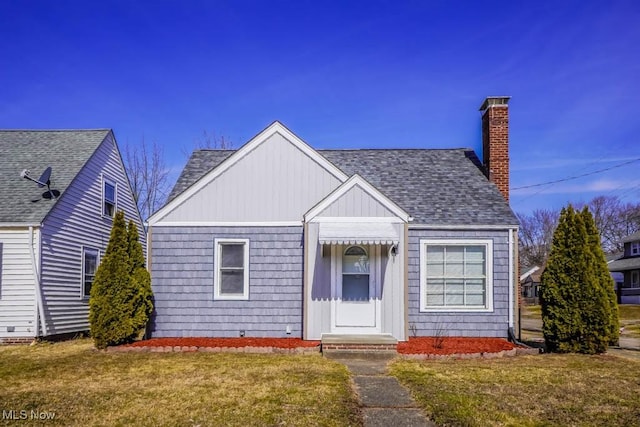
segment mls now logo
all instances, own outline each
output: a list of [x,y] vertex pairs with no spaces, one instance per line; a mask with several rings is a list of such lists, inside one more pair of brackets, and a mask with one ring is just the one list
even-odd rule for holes
[[2,420],[28,420],[26,419],[34,420],[53,420],[55,417],[55,413],[45,411],[41,412],[33,410],[29,411],[25,410],[2,410]]

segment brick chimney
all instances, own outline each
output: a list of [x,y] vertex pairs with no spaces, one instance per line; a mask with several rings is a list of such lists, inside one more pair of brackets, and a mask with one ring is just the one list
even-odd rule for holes
[[490,181],[495,183],[507,202],[509,202],[509,138],[508,134],[509,124],[509,118],[508,103],[511,97],[487,97],[482,104],[480,108],[482,116],[483,164],[485,169],[485,173]]

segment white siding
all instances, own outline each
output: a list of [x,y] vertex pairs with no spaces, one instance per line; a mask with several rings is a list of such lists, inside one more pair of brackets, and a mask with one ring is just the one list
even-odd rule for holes
[[302,221],[304,213],[342,183],[306,154],[277,132],[253,150],[235,164],[166,216],[159,222],[283,222]]
[[143,245],[146,238],[114,140],[110,135],[99,147],[49,214],[43,223],[41,248],[42,254],[42,268],[41,277],[46,320],[49,335],[78,332],[88,330],[88,299],[82,298],[82,246],[98,249],[102,257],[108,243],[113,219],[102,216],[102,175],[117,184],[117,210],[124,210],[127,222],[132,218],[137,224]]
[[[8,228],[0,230],[1,259],[0,264],[0,338],[12,338],[35,337],[36,333],[36,307],[35,278],[32,266],[29,244],[29,228]],[[38,247],[38,234],[36,231],[34,238],[34,247]],[[14,327],[14,332],[8,332],[8,328]]]
[[359,185],[355,185],[320,213],[318,217],[391,217],[395,216],[391,211],[365,191]]

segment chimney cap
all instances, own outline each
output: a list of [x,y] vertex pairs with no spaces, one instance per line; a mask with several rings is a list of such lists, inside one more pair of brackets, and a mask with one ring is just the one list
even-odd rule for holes
[[481,106],[479,110],[479,111],[483,111],[487,110],[490,106],[501,105],[506,106],[510,100],[511,96],[490,96],[486,97]]

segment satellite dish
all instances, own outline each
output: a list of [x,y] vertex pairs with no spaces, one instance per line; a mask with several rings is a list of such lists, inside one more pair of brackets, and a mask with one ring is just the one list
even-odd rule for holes
[[30,176],[30,171],[26,169],[21,172],[20,176],[25,179],[27,179],[38,184],[39,187],[42,188],[46,186],[48,191],[43,194],[43,197],[50,199],[54,199],[58,197],[60,193],[56,190],[51,190],[50,185],[50,180],[52,169],[49,165],[44,171],[41,175],[39,179],[35,179]]
[[52,169],[49,165],[44,171],[38,180],[38,185],[41,189],[45,186],[49,187],[50,183],[50,177],[51,175]]

